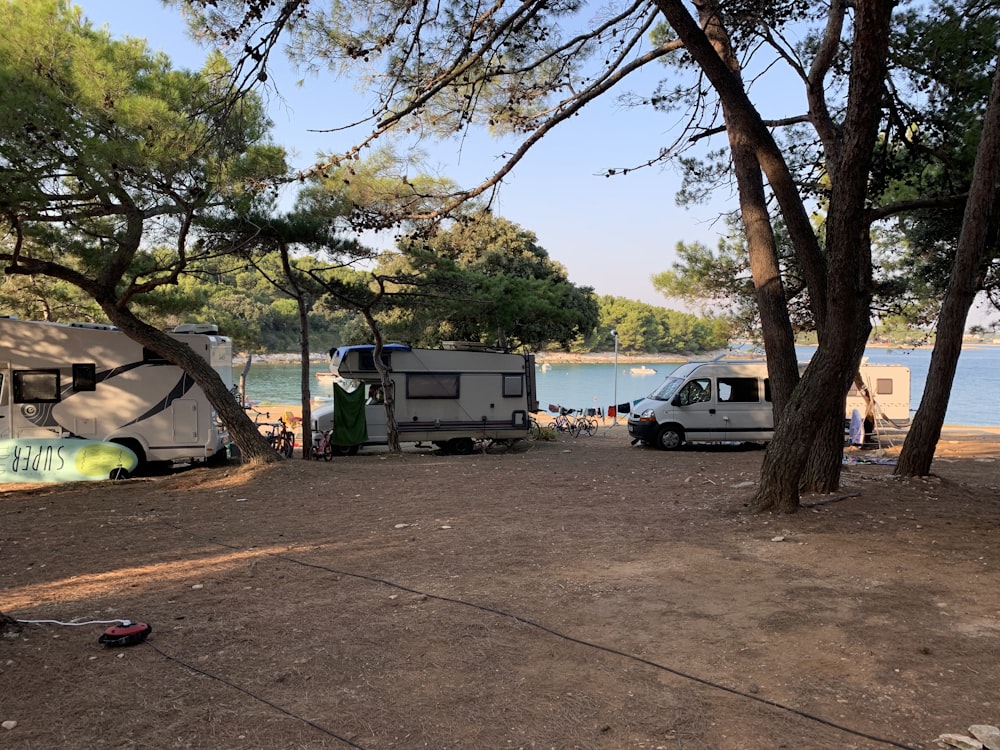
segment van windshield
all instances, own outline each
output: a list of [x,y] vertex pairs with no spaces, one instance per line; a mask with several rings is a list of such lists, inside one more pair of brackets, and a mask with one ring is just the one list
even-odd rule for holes
[[648,396],[649,399],[664,401],[669,401],[673,396],[681,385],[685,382],[685,378],[672,377],[668,377],[661,385]]

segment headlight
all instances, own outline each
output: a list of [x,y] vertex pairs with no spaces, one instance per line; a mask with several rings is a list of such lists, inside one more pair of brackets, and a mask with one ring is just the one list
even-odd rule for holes
[[642,412],[639,416],[639,421],[646,422],[655,422],[656,418],[655,413],[653,409],[647,409]]

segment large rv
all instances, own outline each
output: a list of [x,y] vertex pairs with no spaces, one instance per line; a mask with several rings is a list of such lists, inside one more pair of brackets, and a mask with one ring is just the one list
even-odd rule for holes
[[[510,440],[528,437],[530,428],[529,414],[537,409],[534,356],[489,349],[475,343],[447,342],[443,349],[419,349],[399,344],[388,344],[383,347],[381,358],[388,371],[394,394],[394,415],[401,442],[429,442],[448,452],[462,454],[471,453],[478,439]],[[367,436],[349,444],[337,443],[338,452],[353,455],[361,445],[387,444],[388,440],[386,407],[380,396],[381,379],[375,367],[374,345],[355,345],[330,350],[330,370],[359,397],[372,393],[363,410]],[[312,410],[314,432],[334,429],[337,417],[333,403]]]
[[[21,320],[0,317],[0,439],[53,438],[81,438],[121,444],[136,453],[140,470],[146,463],[206,461],[225,457],[225,436],[207,397],[188,374],[111,326],[85,323],[64,324]],[[190,346],[210,363],[228,387],[232,386],[232,340],[219,334],[211,326],[189,325],[177,327],[170,335]]]
[[[773,410],[765,361],[719,361],[693,362],[679,367],[654,391],[633,406],[628,417],[628,432],[633,439],[666,450],[673,450],[688,442],[768,442],[773,436]],[[861,377],[875,408],[874,414],[867,407],[867,401],[857,387],[852,386],[846,398],[845,418],[850,419],[856,409],[862,419],[868,416],[869,426],[875,421],[889,422],[898,427],[908,424],[910,419],[910,370],[902,365],[863,365],[859,368]]]

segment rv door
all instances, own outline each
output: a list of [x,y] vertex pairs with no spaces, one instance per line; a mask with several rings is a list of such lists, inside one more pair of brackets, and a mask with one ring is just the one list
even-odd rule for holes
[[12,414],[12,399],[9,392],[11,387],[10,380],[10,364],[5,362],[0,362],[0,439],[8,439],[13,437],[12,432],[13,415]]

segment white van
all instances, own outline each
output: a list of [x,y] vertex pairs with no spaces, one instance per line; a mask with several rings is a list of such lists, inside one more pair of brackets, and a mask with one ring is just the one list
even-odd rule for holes
[[[673,450],[688,442],[769,442],[773,436],[773,407],[765,362],[761,360],[737,361],[693,362],[678,367],[658,388],[632,407],[628,420],[629,435],[635,440],[666,450]],[[899,365],[866,365],[861,366],[861,376],[878,409],[879,415],[898,426],[909,422],[909,368]],[[865,399],[853,386],[845,402],[845,419],[856,409],[865,415]]]

